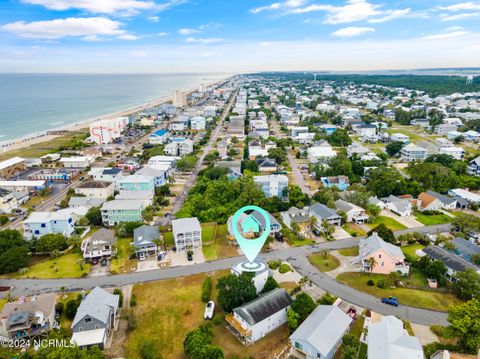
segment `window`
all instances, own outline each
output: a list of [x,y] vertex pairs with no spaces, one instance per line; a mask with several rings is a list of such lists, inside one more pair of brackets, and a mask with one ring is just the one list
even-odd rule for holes
[[45,222],[44,224],[43,222],[41,225],[41,228],[45,228],[46,226]]
[[82,332],[83,331],[83,327],[79,327],[79,332]]
[[99,324],[95,325],[95,329],[100,329],[99,325],[97,325]]
[[86,322],[84,323],[89,323],[93,320],[89,317],[88,317],[87,318],[86,317],[84,321]]
[[379,258],[382,258],[382,256],[383,255],[379,254]]
[[301,343],[295,342],[295,347],[298,349],[302,350],[303,349],[303,345]]

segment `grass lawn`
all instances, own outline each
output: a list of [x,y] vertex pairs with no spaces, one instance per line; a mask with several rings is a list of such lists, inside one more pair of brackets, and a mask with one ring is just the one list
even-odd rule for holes
[[[463,302],[453,294],[422,290],[405,288],[393,288],[382,289],[375,286],[368,286],[367,282],[370,278],[376,282],[381,278],[385,278],[384,275],[375,274],[371,276],[369,274],[348,272],[340,274],[336,279],[341,282],[358,290],[375,296],[379,298],[389,296],[396,296],[401,304],[411,306],[442,311],[446,311],[450,305],[456,305]],[[412,281],[417,279],[413,277]]]
[[441,214],[430,215],[426,215],[420,212],[416,212],[415,215],[417,221],[427,226],[430,225],[435,225],[448,223],[452,222],[453,219],[447,215],[443,213]]
[[50,140],[36,144],[33,144],[27,147],[15,150],[11,150],[0,154],[0,161],[13,157],[17,156],[22,157],[32,158],[33,157],[37,158],[50,153],[57,151],[59,147],[67,145],[73,139],[84,139],[89,130],[85,128],[80,130],[68,133],[62,136],[59,136]]
[[[156,346],[159,353],[163,358],[186,358],[183,349],[183,341],[187,333],[205,322],[203,316],[205,305],[200,299],[202,283],[208,274],[196,275],[149,283],[137,284],[132,288],[139,304],[132,309],[137,322],[137,328],[129,332],[125,343],[126,357],[133,359],[139,359],[138,344],[144,338],[155,338]],[[223,322],[219,325],[214,327],[214,335],[213,344],[219,346],[224,350],[225,358],[243,358],[247,357],[264,358],[273,357],[273,353],[282,349],[288,341],[288,330],[285,326],[253,345],[245,347],[226,329]],[[210,272],[213,282],[213,289],[215,287],[218,278],[229,273],[229,271]],[[223,315],[219,307],[215,307],[217,315]],[[216,300],[217,293],[214,289],[212,295],[212,299]]]
[[29,267],[29,271],[22,275],[18,273],[11,275],[16,278],[78,278],[88,273],[91,265],[87,263],[83,265],[83,271],[77,261],[83,259],[80,252],[73,252],[61,256],[57,258],[52,258],[35,264]]
[[385,224],[387,227],[393,231],[406,229],[408,228],[394,219],[389,217],[378,215],[375,219],[370,225],[371,225],[373,229],[375,227],[381,223]]
[[5,303],[7,302],[6,299],[0,299],[0,311],[1,311]]
[[386,132],[390,134],[395,133],[400,133],[406,135],[410,138],[410,140],[415,142],[419,141],[428,140],[422,136],[416,134],[412,131],[406,129],[400,128],[395,128],[391,129],[387,129],[387,131]]
[[328,253],[325,257],[323,253],[316,253],[309,256],[308,257],[309,260],[312,265],[316,267],[319,271],[324,272],[332,271],[333,270],[337,268],[340,264],[339,260],[334,256]]
[[341,227],[351,235],[355,235],[355,233],[359,236],[365,236],[367,233],[361,227],[356,224],[352,223],[348,223],[344,225]]
[[225,224],[216,226],[217,229],[215,239],[214,241],[209,241],[212,243],[202,246],[203,254],[207,260],[214,260],[216,259],[237,256],[238,254],[237,248],[233,245],[228,242],[227,237],[228,231],[226,226],[228,225]]
[[401,249],[405,256],[406,256],[413,259],[416,258],[417,258],[416,251],[424,248],[426,246],[419,244],[409,244],[411,245],[406,245],[401,247]]
[[136,270],[137,264],[136,259],[129,259],[129,250],[130,244],[134,239],[131,237],[127,237],[125,238],[119,238],[117,241],[117,253],[116,257],[111,260],[110,270],[112,274],[124,273]]
[[217,228],[217,224],[215,223],[204,223],[201,225],[202,229],[202,243],[206,243],[213,242],[215,238],[215,233]]
[[305,238],[301,239],[297,238],[295,238],[292,240],[287,242],[292,246],[299,246],[310,245],[315,244],[315,241],[313,239],[309,238]]
[[293,289],[297,287],[298,285],[297,283],[292,281],[287,281],[289,282],[280,282],[279,284],[281,288],[283,288],[289,292]]
[[357,247],[348,247],[350,248],[346,248],[338,250],[339,254],[343,256],[358,256],[359,252],[359,248]]
[[368,345],[364,343],[360,343],[360,347],[358,355],[358,359],[367,359]]
[[358,314],[357,319],[353,325],[349,333],[349,334],[353,335],[358,338],[360,338],[362,334],[363,330],[364,323],[365,321],[365,317],[359,313],[359,316]]

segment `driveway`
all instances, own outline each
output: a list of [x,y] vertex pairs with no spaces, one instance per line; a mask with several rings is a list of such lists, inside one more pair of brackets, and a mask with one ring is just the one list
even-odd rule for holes
[[429,326],[422,325],[413,323],[411,323],[411,326],[413,331],[415,335],[419,340],[422,345],[423,346],[434,342],[438,342],[439,338],[432,332]]
[[184,266],[204,263],[206,260],[201,249],[196,249],[193,253],[193,259],[192,261],[188,261],[187,255],[187,251],[179,251],[175,252],[171,251],[169,253],[169,257],[171,262],[171,266],[173,267],[180,266]]
[[107,265],[105,266],[103,266],[99,263],[95,264],[97,265],[92,265],[88,274],[88,277],[96,277],[107,276],[111,274],[110,271],[110,260],[109,260]]
[[352,263],[355,258],[356,257],[348,256],[350,257],[340,255],[338,251],[334,251],[330,252],[330,254],[338,259],[340,263],[339,267],[331,271],[327,272],[324,272],[327,274],[331,277],[335,279],[339,274],[347,272],[359,272],[360,270],[360,266],[358,265],[353,265]]
[[150,256],[152,257],[146,259],[142,261],[138,261],[137,264],[137,268],[136,272],[146,271],[151,270],[158,269],[158,266],[156,256]]
[[419,222],[412,216],[404,216],[406,217],[399,216],[395,214],[388,210],[381,210],[381,215],[391,218],[402,224],[406,227],[410,229],[410,228],[414,228],[423,227],[423,224]]
[[333,238],[336,240],[338,240],[350,238],[352,237],[349,233],[342,228],[340,227],[336,227],[336,229],[334,233],[333,234]]

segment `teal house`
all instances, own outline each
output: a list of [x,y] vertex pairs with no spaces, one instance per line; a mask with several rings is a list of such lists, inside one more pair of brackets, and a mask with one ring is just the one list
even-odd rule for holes
[[115,200],[111,201],[108,201],[104,203],[101,209],[102,219],[103,224],[107,226],[112,226],[116,225],[120,223],[129,222],[143,222],[142,212],[147,205],[145,201],[141,200]]
[[126,177],[119,182],[119,190],[136,191],[149,191],[153,192],[155,187],[154,176],[135,175],[131,175]]

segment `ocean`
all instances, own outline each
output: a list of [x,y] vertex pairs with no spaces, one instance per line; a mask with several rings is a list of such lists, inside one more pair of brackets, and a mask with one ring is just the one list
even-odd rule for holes
[[0,74],[0,142],[22,137],[26,135],[63,127],[93,118],[136,106],[171,95],[177,89],[193,89],[204,83],[210,83],[225,78],[229,74],[110,74],[106,75],[88,74]]

